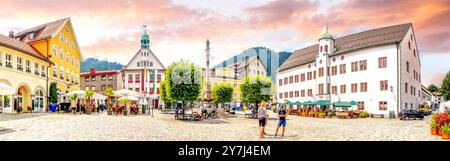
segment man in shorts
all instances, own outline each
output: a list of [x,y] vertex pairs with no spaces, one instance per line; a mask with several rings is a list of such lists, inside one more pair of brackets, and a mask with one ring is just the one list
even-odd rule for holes
[[284,136],[286,123],[286,111],[284,107],[284,105],[278,113],[279,120],[277,128],[276,127],[275,138],[277,135],[277,133],[281,125],[282,127],[283,125],[282,133],[282,137]]

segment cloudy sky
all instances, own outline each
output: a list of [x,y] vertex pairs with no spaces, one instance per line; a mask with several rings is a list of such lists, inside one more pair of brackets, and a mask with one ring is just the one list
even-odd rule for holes
[[279,51],[293,51],[316,43],[323,27],[328,24],[330,32],[338,37],[357,32],[380,27],[411,22],[415,30],[419,47],[419,53],[421,57],[423,81],[425,85],[432,83],[440,85],[442,78],[450,69],[450,0],[366,0],[362,1],[350,0],[306,0],[302,1],[288,0],[107,0],[82,0],[78,1],[66,0],[0,0],[0,34],[7,35],[9,30],[18,31],[48,22],[70,16],[84,58],[95,57],[103,60],[116,61],[123,64],[127,63],[140,47],[139,38],[143,31],[142,25],[147,24],[151,40],[151,49],[167,67],[173,60],[182,59],[187,59],[204,66],[204,42],[208,37],[212,43],[213,64],[217,63],[248,48],[255,46],[264,46]]

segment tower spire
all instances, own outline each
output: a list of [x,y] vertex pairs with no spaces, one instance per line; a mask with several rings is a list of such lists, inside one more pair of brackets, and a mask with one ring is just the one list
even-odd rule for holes
[[141,37],[141,48],[143,48],[148,49],[150,46],[150,38],[148,34],[146,33],[146,29],[147,25],[145,24],[143,25],[144,31],[144,33]]

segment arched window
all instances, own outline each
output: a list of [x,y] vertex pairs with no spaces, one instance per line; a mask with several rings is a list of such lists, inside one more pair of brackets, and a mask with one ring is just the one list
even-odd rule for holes
[[60,66],[60,79],[63,80],[64,78],[64,68],[61,64]]
[[55,65],[53,67],[53,77],[56,78],[57,76],[57,68],[58,66],[55,62]]
[[36,91],[35,94],[34,100],[33,111],[41,111],[43,109],[44,105],[43,106],[44,100],[44,95],[43,91],[39,89],[39,90]]
[[322,52],[322,46],[320,46],[320,52]]
[[324,48],[325,52],[328,52],[328,45],[325,45],[325,50]]

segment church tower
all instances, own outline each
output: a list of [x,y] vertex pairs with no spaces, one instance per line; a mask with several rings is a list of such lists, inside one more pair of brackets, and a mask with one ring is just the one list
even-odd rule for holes
[[141,48],[144,49],[149,49],[150,45],[150,40],[149,36],[146,32],[146,27],[148,26],[144,25],[143,24],[144,29],[144,33],[141,37]]
[[323,28],[323,33],[319,39],[319,53],[316,59],[316,65],[318,73],[317,74],[317,86],[318,100],[328,100],[328,102],[331,98],[331,89],[330,80],[331,82],[330,76],[331,72],[330,65],[330,56],[334,51],[334,41],[335,41],[333,37],[328,31],[328,26],[325,26],[324,30]]

